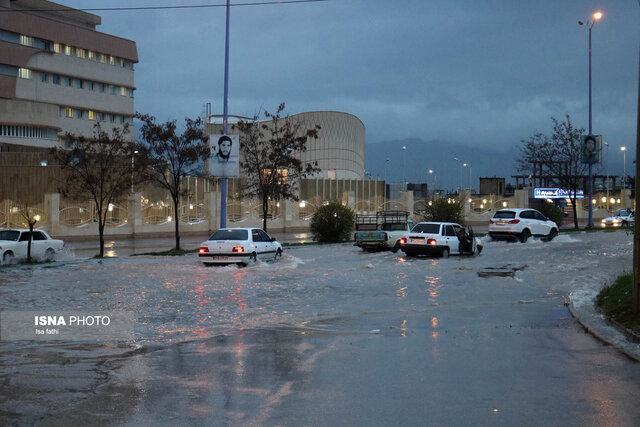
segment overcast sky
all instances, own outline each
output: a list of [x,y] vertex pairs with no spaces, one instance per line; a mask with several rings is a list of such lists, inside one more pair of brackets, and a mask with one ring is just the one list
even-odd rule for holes
[[[229,102],[229,114],[251,116],[262,108],[274,111],[280,102],[286,102],[288,114],[317,110],[337,110],[357,115],[365,125],[367,143],[407,138],[447,141],[488,148],[512,147],[537,131],[551,134],[551,118],[570,114],[575,125],[588,127],[588,29],[577,22],[588,20],[594,11],[601,9],[605,16],[593,28],[593,133],[602,134],[610,146],[611,167],[623,168],[620,146],[627,145],[627,169],[635,152],[640,30],[640,0],[330,0],[312,3],[231,7]],[[141,11],[94,11],[102,17],[101,31],[136,41],[140,60],[136,67],[136,110],[167,120],[202,115],[205,103],[211,101],[213,113],[223,113],[225,7]],[[214,4],[225,4],[225,0],[136,0],[59,0],[64,5],[80,8]],[[232,0],[249,4],[259,0]]]

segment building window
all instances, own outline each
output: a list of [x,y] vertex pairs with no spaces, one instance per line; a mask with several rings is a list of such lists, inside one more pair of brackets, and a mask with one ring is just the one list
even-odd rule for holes
[[31,79],[31,73],[32,73],[30,69],[22,68],[18,68],[18,77],[25,79]]
[[20,44],[33,47],[34,45],[34,38],[29,36],[24,35],[20,35]]
[[125,123],[125,116],[121,115],[120,118],[120,123],[123,124]]
[[100,112],[102,113],[99,113],[99,120],[102,121],[106,121],[106,114],[104,112]]
[[84,116],[84,114],[83,110],[76,110],[76,115],[78,119],[82,119]]
[[71,46],[65,45],[65,55],[70,56],[71,56],[75,54],[75,48]]
[[80,79],[78,79],[77,78],[76,83],[77,88],[82,89],[84,86],[84,81]]
[[87,84],[87,89],[91,90],[92,92],[94,89],[94,82],[90,81],[88,81]]
[[127,96],[127,88],[123,87],[120,87],[120,95],[123,96]]
[[41,82],[46,83],[47,83],[48,79],[48,77],[47,73],[43,72],[41,72]]
[[86,57],[86,50],[81,48],[76,48],[76,56],[80,58],[85,59]]
[[97,55],[95,51],[88,50],[88,58],[91,60],[96,61],[97,59]]
[[99,92],[104,93],[105,91],[105,86],[107,86],[103,83],[99,83],[98,86],[98,88]]
[[115,123],[116,119],[114,114],[110,114],[110,118],[109,118],[111,123]]
[[72,85],[72,78],[68,77],[65,77],[65,84],[67,87],[71,87]]
[[54,52],[57,53],[61,53],[64,49],[64,45],[60,43],[56,42],[54,42]]
[[60,85],[61,83],[61,76],[57,74],[53,74],[52,77],[52,83],[55,84]]
[[74,112],[73,108],[67,107],[65,108],[64,109],[64,113],[65,117],[69,118],[73,118],[74,116]]
[[96,115],[94,111],[93,110],[89,110],[88,113],[88,119],[94,121],[92,120],[96,120]]
[[110,85],[109,90],[110,90],[110,94],[115,95],[116,93],[116,87],[114,85]]
[[108,62],[107,61],[107,59],[106,55],[103,54],[99,54],[98,56],[99,62],[104,63]]
[[116,64],[116,58],[113,56],[109,56],[109,64],[115,66]]

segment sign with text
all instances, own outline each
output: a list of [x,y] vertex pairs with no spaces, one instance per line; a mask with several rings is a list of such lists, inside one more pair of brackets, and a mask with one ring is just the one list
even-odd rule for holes
[[[569,198],[574,195],[569,191],[564,189],[558,188],[534,188],[534,198],[539,199],[564,199]],[[580,199],[584,198],[584,194],[583,190],[577,190],[574,198]]]

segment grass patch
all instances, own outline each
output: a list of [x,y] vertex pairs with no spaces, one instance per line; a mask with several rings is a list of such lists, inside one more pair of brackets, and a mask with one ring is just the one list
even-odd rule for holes
[[133,254],[130,256],[181,256],[189,254],[193,254],[198,252],[198,249],[181,249],[177,250],[175,248],[165,251],[153,252],[149,252],[137,254]]
[[602,289],[596,298],[596,306],[600,308],[607,317],[621,324],[628,329],[640,334],[640,313],[634,314],[632,310],[632,289],[633,275],[630,273],[625,273],[618,277],[612,285],[606,286]]

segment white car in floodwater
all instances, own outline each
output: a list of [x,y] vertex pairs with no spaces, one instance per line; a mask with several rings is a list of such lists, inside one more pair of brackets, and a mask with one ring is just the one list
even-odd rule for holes
[[255,262],[259,259],[264,260],[275,260],[282,256],[283,249],[281,244],[274,238],[269,236],[264,230],[257,228],[224,228],[218,230],[206,241],[201,244],[199,250],[199,260],[205,264],[241,264],[246,265]]
[[[9,264],[16,261],[21,261],[27,259],[28,244],[29,238],[29,229],[4,229],[0,231],[0,264]],[[54,239],[44,231],[35,229],[32,234],[31,255],[33,259],[50,261],[54,260],[55,254],[63,249],[64,243],[62,240]]]
[[602,227],[625,227],[634,225],[635,221],[634,215],[633,211],[629,210],[619,210],[612,216],[602,219],[601,224]]
[[420,222],[407,235],[400,240],[400,249],[408,256],[424,255],[439,256],[444,258],[448,258],[450,254],[465,255],[479,255],[483,248],[482,242],[475,236],[471,228],[466,229],[459,224],[448,222]]

